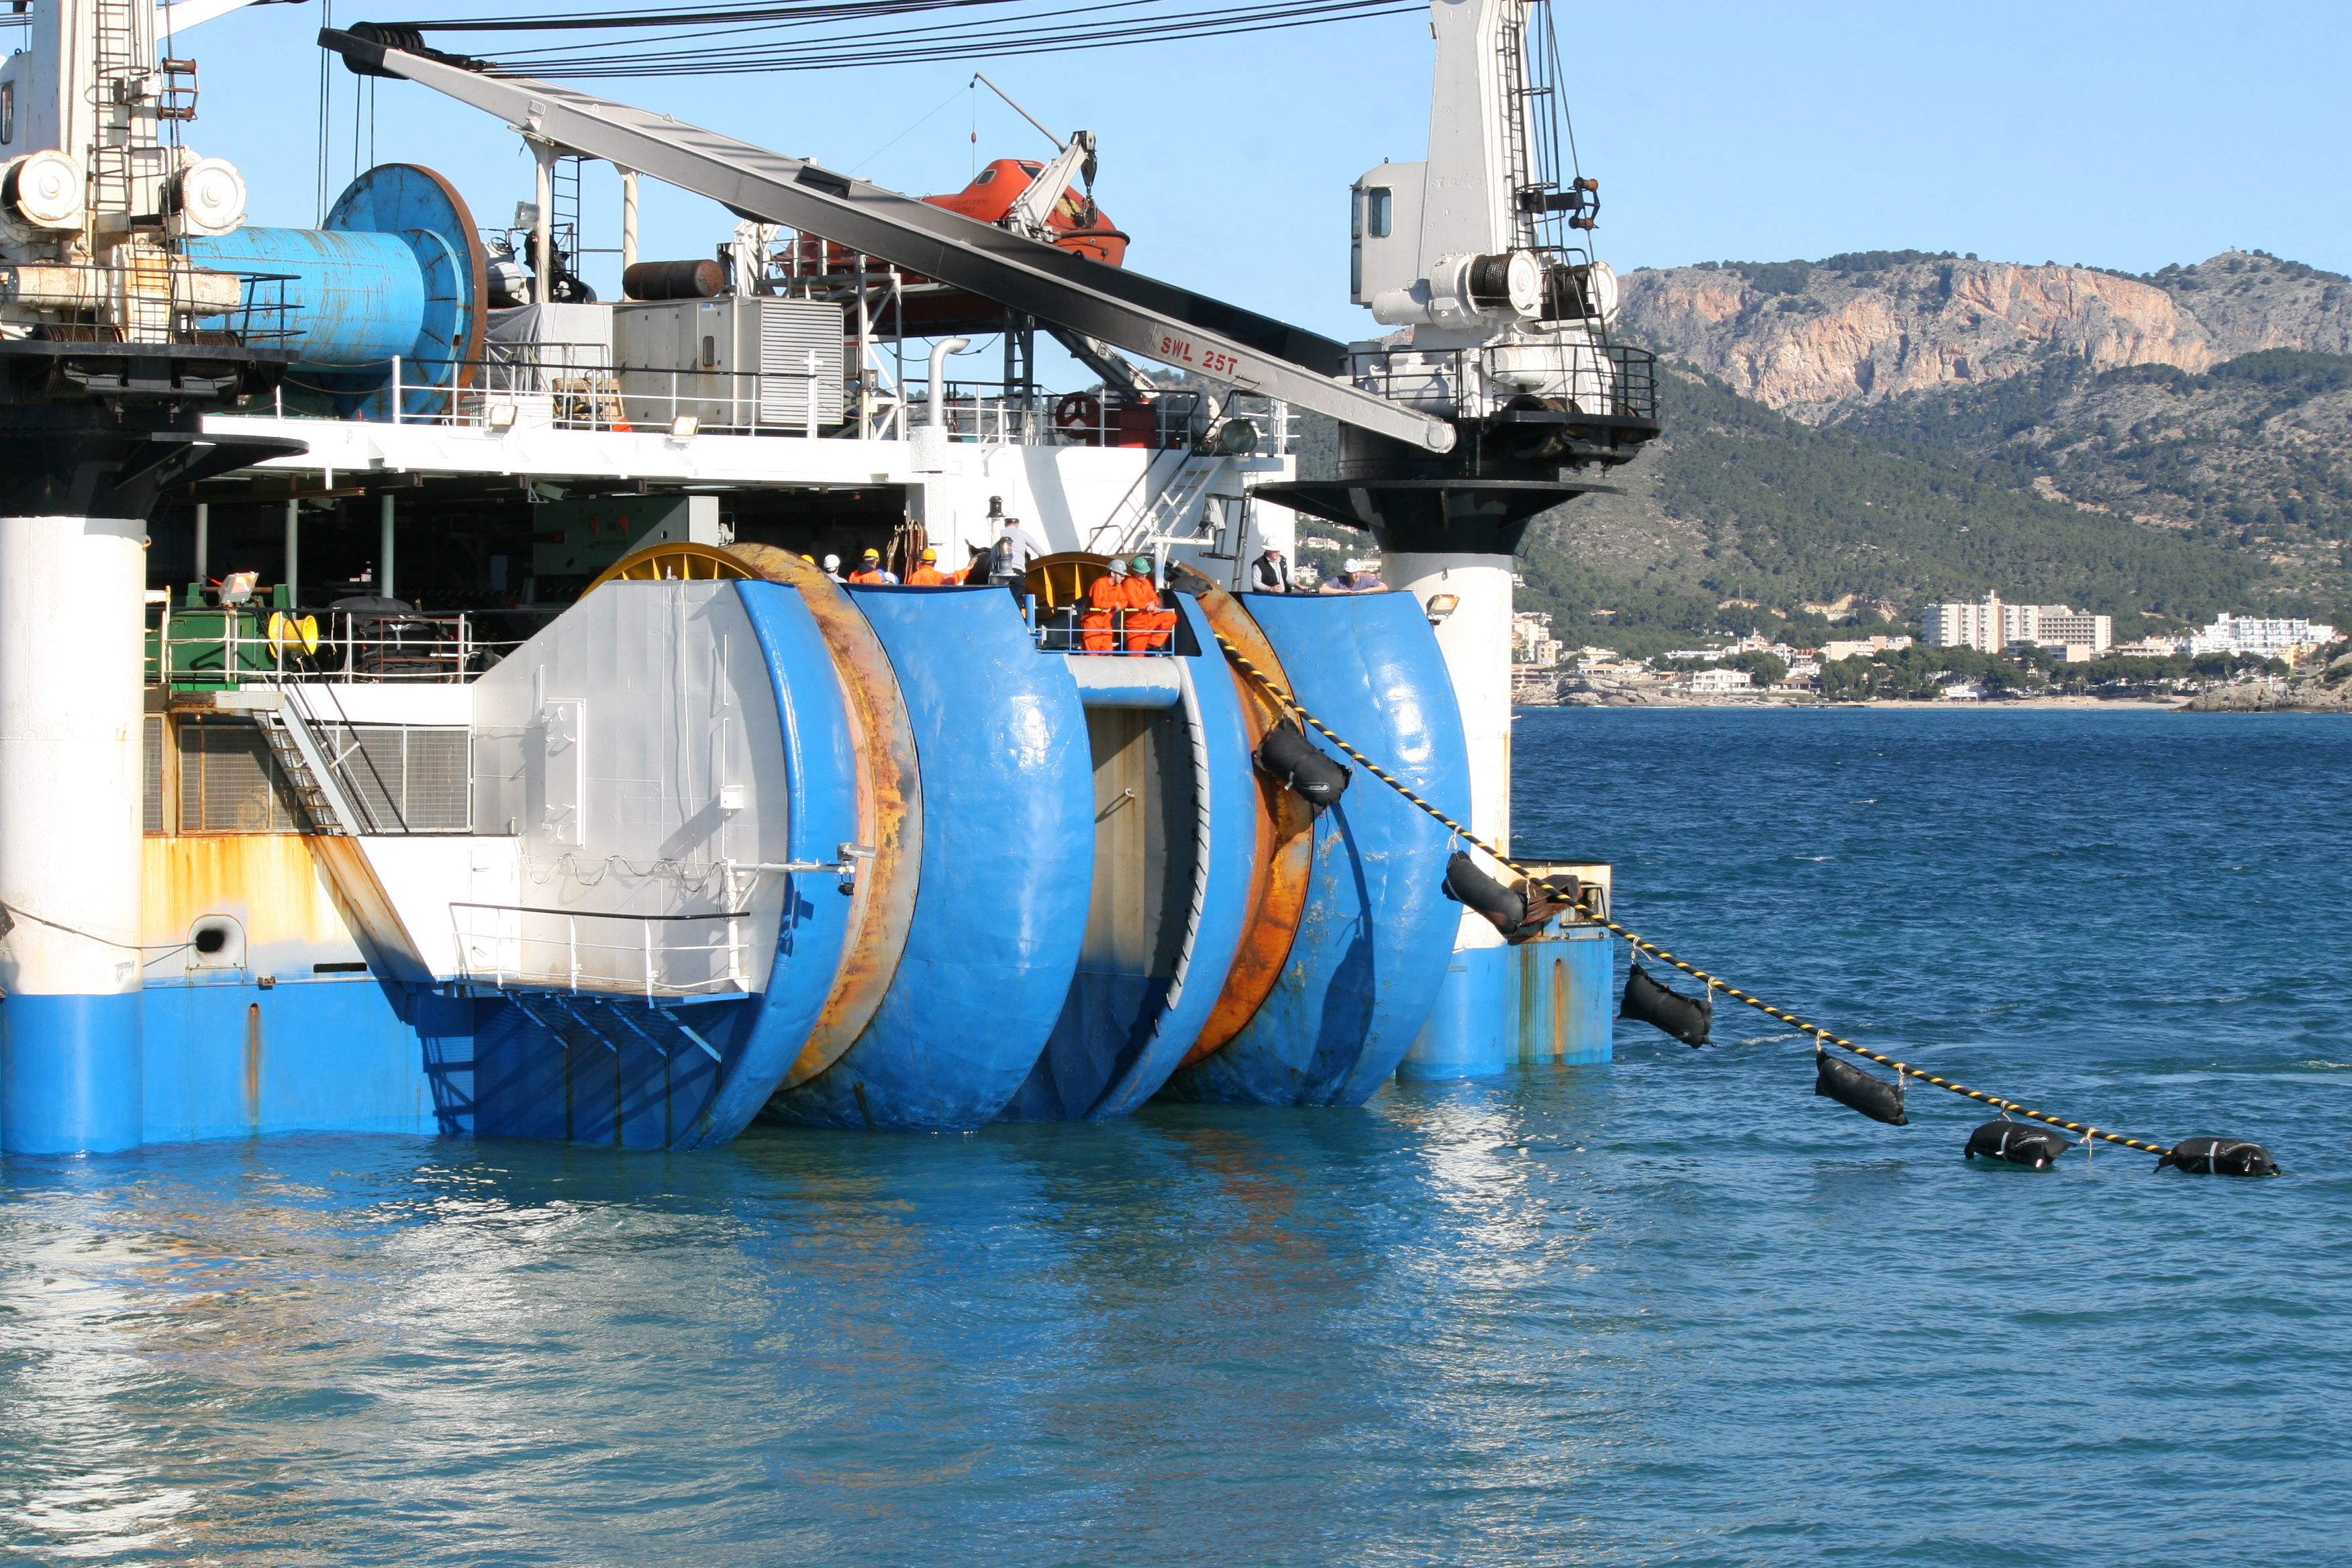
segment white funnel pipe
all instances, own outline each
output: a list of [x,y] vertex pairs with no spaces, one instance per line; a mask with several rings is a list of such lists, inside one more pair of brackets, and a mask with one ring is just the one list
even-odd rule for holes
[[969,340],[960,337],[941,341],[934,345],[929,355],[929,424],[935,428],[944,428],[945,404],[943,376],[943,363],[948,356],[961,352],[969,346]]

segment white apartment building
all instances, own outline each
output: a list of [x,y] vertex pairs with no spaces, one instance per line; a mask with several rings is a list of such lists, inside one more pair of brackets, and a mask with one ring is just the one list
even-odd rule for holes
[[1512,618],[1512,661],[1516,665],[1549,668],[1559,665],[1563,645],[1550,635],[1551,616],[1547,612],[1515,612]]
[[1964,647],[1996,653],[2016,644],[2059,647],[2088,646],[2095,654],[2113,646],[2113,617],[2075,611],[2068,605],[2009,605],[1993,593],[1979,603],[1944,603],[1927,606],[1922,614],[1927,647]]
[[2186,651],[2193,656],[2212,653],[2248,654],[2293,659],[2301,649],[2323,646],[2336,639],[2336,627],[2302,619],[2267,619],[2234,616],[2222,612],[2212,624],[2186,640]]
[[1723,693],[1751,689],[1753,677],[1748,670],[1717,667],[1691,672],[1680,684],[1685,690],[1700,693]]

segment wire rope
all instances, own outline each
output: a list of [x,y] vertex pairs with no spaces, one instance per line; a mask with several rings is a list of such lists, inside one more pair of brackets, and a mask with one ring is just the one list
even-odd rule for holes
[[[1860,1046],[1728,984],[1595,911],[1580,898],[1571,906],[1638,950],[1816,1039],[1894,1069],[1902,1077],[1915,1079],[2011,1114],[2053,1125],[2082,1135],[2164,1156],[2171,1152],[2168,1146],[2057,1117],[1940,1077]],[[1279,709],[1316,730],[1376,777],[1462,839],[1532,883],[1537,880],[1533,873],[1488,844],[1386,771],[1298,704],[1295,697],[1274,680],[1223,636],[1214,638],[1229,659],[1261,688]]]
[[[1034,0],[862,0],[849,4],[396,23],[420,31],[516,33],[694,27],[623,47],[613,37],[517,49],[486,65],[490,73],[547,79],[743,74],[1066,52],[1113,46],[1242,35],[1369,17],[1418,14],[1423,7],[1411,0],[1266,0],[1239,8],[1163,8],[1171,0],[1111,0],[1079,7],[1038,6]],[[840,30],[863,20],[976,9],[990,13],[914,28]],[[778,37],[774,34],[818,28],[817,36]],[[1026,8],[1007,16],[995,7],[1021,5]]]

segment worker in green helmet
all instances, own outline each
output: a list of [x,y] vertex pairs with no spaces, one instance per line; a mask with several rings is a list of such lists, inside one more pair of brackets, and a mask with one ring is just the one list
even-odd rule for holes
[[1162,606],[1160,593],[1154,582],[1154,561],[1149,554],[1137,554],[1129,561],[1127,579],[1129,607],[1125,616],[1127,653],[1139,654],[1167,648],[1177,619],[1175,611]]

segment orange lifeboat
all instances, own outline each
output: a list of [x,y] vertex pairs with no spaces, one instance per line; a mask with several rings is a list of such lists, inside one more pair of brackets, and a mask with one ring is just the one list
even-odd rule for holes
[[[879,300],[872,329],[877,335],[935,336],[1003,331],[1005,315],[1003,305],[915,274],[902,274],[902,298],[896,310]],[[1114,268],[1122,265],[1129,237],[1115,227],[1090,197],[1074,187],[1064,191],[1046,217],[1054,246]],[[924,196],[925,202],[988,224],[1002,224],[1022,194],[1044,169],[1042,162],[1005,158],[991,161],[961,192]],[[792,247],[794,268],[803,275],[837,276],[847,291],[857,263],[851,248],[803,234]]]

